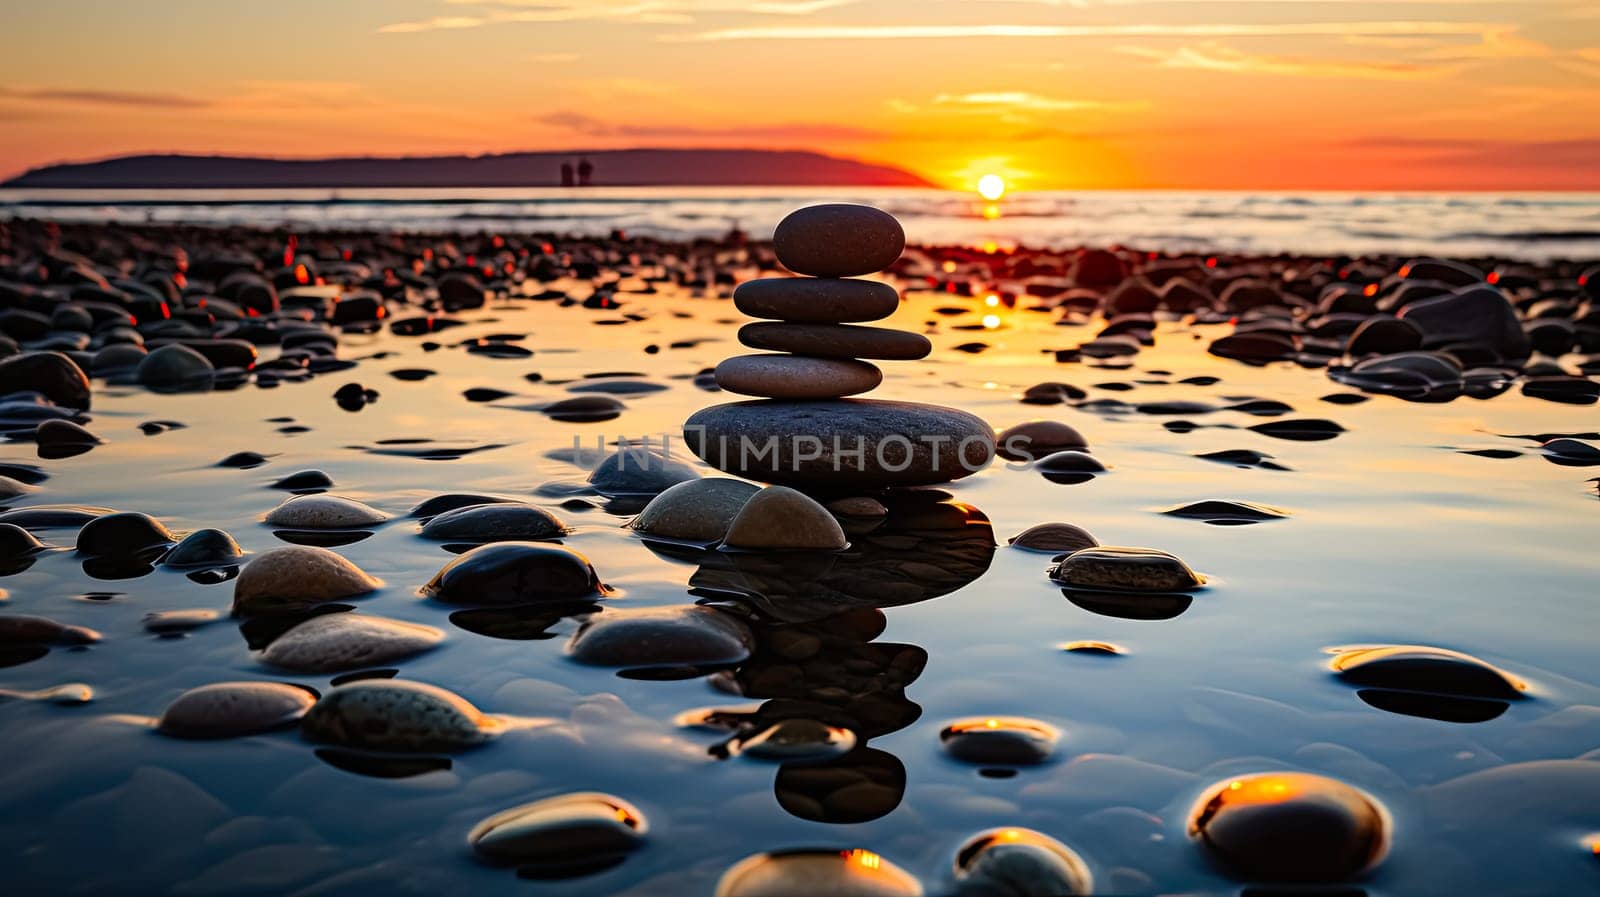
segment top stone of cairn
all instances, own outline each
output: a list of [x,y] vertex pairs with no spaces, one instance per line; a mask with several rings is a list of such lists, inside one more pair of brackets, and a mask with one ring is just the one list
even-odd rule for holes
[[887,212],[866,205],[834,203],[806,207],[791,213],[780,222],[774,233],[773,244],[778,260],[788,269],[798,274],[831,278],[852,277],[875,273],[887,269],[900,257],[905,245],[905,234],[899,222]]

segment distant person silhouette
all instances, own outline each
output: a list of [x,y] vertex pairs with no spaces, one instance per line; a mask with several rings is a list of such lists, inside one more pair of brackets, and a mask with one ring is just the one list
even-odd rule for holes
[[572,187],[574,184],[574,170],[571,163],[562,163],[561,168],[561,187]]
[[578,185],[581,187],[591,186],[591,179],[594,169],[594,167],[587,158],[581,158],[577,169],[578,177]]

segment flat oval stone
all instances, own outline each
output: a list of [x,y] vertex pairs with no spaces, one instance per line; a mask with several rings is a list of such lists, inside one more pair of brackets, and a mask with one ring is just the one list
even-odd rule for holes
[[783,762],[821,762],[847,753],[857,745],[857,736],[850,730],[809,719],[793,718],[780,721],[738,743],[739,754],[759,759]]
[[0,644],[55,644],[73,646],[93,644],[101,641],[102,635],[93,629],[59,622],[45,617],[15,614],[0,614]]
[[317,604],[361,595],[379,588],[383,584],[345,558],[327,549],[313,546],[293,545],[271,550],[255,556],[244,566],[235,582],[233,612],[244,615],[300,609]]
[[955,721],[940,731],[941,744],[946,753],[956,759],[976,764],[1012,766],[1040,764],[1050,757],[1060,739],[1060,731],[1049,723],[1018,717],[979,717]]
[[579,662],[593,665],[636,668],[732,664],[748,659],[754,643],[753,635],[742,622],[727,613],[699,605],[678,605],[652,608],[608,610],[592,615],[574,634],[567,645],[567,653]]
[[1063,897],[1093,893],[1093,878],[1088,866],[1075,851],[1051,837],[1030,829],[1012,827],[990,830],[974,836],[958,849],[954,863],[954,876],[963,888],[974,892],[1013,895],[1017,897]]
[[136,379],[142,385],[158,388],[189,387],[204,387],[210,384],[215,375],[214,365],[204,355],[190,347],[175,343],[162,346],[152,351],[139,362],[135,372]]
[[656,495],[677,484],[700,478],[700,473],[690,464],[655,451],[639,447],[630,447],[618,451],[608,456],[598,464],[587,479],[588,484],[596,491],[609,496],[640,495]]
[[485,504],[515,502],[515,499],[498,496],[467,493],[449,493],[431,497],[419,503],[408,512],[407,516],[414,518],[429,518],[462,508]]
[[272,488],[290,491],[310,491],[331,489],[334,485],[333,479],[325,472],[315,469],[307,469],[290,474],[275,481],[271,484]]
[[291,497],[267,514],[265,521],[268,525],[302,529],[339,529],[369,527],[383,523],[388,519],[385,514],[356,500],[328,494],[311,494]]
[[714,897],[921,897],[924,893],[922,886],[913,876],[874,852],[860,849],[805,849],[756,854],[737,863],[721,876]]
[[798,209],[782,219],[774,231],[773,247],[780,263],[792,271],[817,277],[849,277],[881,271],[891,266],[905,249],[905,234],[899,222],[888,213],[870,206],[844,203],[827,203]]
[[315,616],[295,626],[272,641],[259,656],[264,663],[292,671],[311,673],[329,673],[388,664],[429,650],[443,641],[445,633],[433,627],[397,620],[354,613],[337,613]]
[[434,517],[422,527],[421,534],[424,538],[455,542],[480,543],[503,541],[532,541],[555,538],[569,532],[564,523],[552,513],[533,505],[521,503],[492,503],[455,509]]
[[432,685],[404,680],[364,679],[337,686],[316,702],[302,720],[302,730],[313,740],[355,748],[397,751],[455,751],[479,745],[491,740],[502,727],[460,696]]
[[448,603],[478,605],[520,604],[576,601],[594,598],[607,592],[587,559],[579,553],[558,545],[513,541],[491,543],[475,548],[459,556],[443,567],[422,590],[422,594]]
[[709,477],[675,485],[654,497],[628,526],[644,536],[703,543],[719,542],[724,538],[730,524],[750,497],[761,491],[759,487],[745,481],[722,477]]
[[77,549],[81,554],[100,557],[121,557],[172,544],[177,539],[162,523],[149,515],[137,512],[120,512],[100,516],[85,523],[77,536]]
[[478,823],[468,835],[468,843],[481,858],[497,863],[549,866],[586,865],[612,860],[640,846],[648,830],[646,819],[635,806],[619,798],[596,792],[580,792],[547,798],[502,811]]
[[1098,547],[1100,543],[1086,530],[1073,524],[1063,523],[1046,523],[1034,526],[1011,538],[1009,544],[1015,547],[1028,550],[1054,553],[1073,552],[1087,548]]
[[29,556],[45,549],[45,545],[28,530],[13,523],[0,523],[0,559],[14,559]]
[[784,399],[829,399],[869,392],[881,383],[883,372],[870,363],[851,359],[817,358],[795,355],[774,354],[737,356],[723,360],[715,369],[715,380],[722,389],[738,394]]
[[80,367],[66,354],[59,352],[29,352],[0,359],[0,395],[26,391],[38,392],[54,404],[87,411],[90,407],[91,390],[88,378]]
[[899,292],[893,287],[882,282],[853,279],[764,278],[742,282],[735,290],[733,296],[736,308],[750,317],[811,324],[835,324],[878,320],[892,315],[900,305]]
[[769,486],[748,500],[731,523],[723,543],[723,547],[756,550],[808,550],[831,551],[844,549],[848,543],[841,526],[828,510],[809,497],[793,489],[781,486]]
[[237,542],[226,532],[216,529],[201,529],[186,537],[162,559],[163,565],[171,567],[198,567],[227,565],[237,563],[243,552]]
[[1176,556],[1155,549],[1114,547],[1095,547],[1078,551],[1064,559],[1051,571],[1051,577],[1061,584],[1075,588],[1089,590],[1160,592],[1180,592],[1193,590],[1204,585],[1204,580]]
[[1297,772],[1268,772],[1232,778],[1214,785],[1197,801],[1189,817],[1188,831],[1216,864],[1236,879],[1267,882],[1338,882],[1354,877],[1377,863],[1387,850],[1387,820],[1375,801],[1362,791],[1329,777]]
[[962,478],[987,466],[993,457],[994,435],[987,423],[968,412],[924,404],[853,399],[808,402],[758,401],[711,406],[692,415],[683,428],[686,444],[703,460],[724,472],[761,481],[801,487],[812,486],[843,490],[936,484]]
[[1027,421],[1005,429],[996,437],[997,453],[1008,460],[1021,461],[1036,460],[1057,452],[1069,450],[1086,451],[1088,447],[1085,437],[1075,428],[1063,422],[1050,420]]
[[1274,507],[1246,502],[1223,500],[1207,500],[1175,507],[1161,511],[1165,515],[1202,521],[1215,525],[1245,525],[1287,518],[1288,512]]
[[897,360],[916,360],[927,356],[932,350],[932,343],[922,335],[893,329],[835,324],[802,324],[768,321],[745,324],[738,332],[738,339],[744,345],[756,349],[827,358],[859,358]]
[[1405,645],[1384,645],[1345,649],[1336,654],[1330,666],[1342,680],[1361,686],[1495,700],[1515,700],[1525,696],[1527,685],[1484,661],[1464,653],[1434,647]]
[[283,683],[242,681],[214,683],[186,691],[168,706],[157,723],[157,730],[165,734],[183,738],[222,738],[259,733],[289,726],[302,718],[318,699],[309,689]]

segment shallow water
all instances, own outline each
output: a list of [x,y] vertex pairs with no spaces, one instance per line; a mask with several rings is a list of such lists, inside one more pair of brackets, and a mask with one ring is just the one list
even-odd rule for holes
[[885,208],[902,221],[910,239],[916,243],[1050,247],[1122,245],[1169,251],[1340,254],[1500,255],[1535,260],[1600,257],[1600,195],[1580,193],[1258,193],[1215,191],[1044,191],[1013,194],[992,205],[962,191],[868,188],[750,188],[430,189],[334,190],[0,190],[0,215],[61,221],[399,229],[467,233],[490,229],[502,232],[604,233],[611,230],[665,238],[719,237],[733,227],[763,235],[795,207],[822,201],[864,202]]
[[[1220,329],[1166,323],[1129,370],[1058,364],[1045,351],[1089,339],[1098,326],[1056,327],[1047,315],[1005,310],[992,330],[956,331],[990,309],[940,320],[930,361],[885,363],[886,383],[872,395],[964,407],[999,427],[1042,416],[1079,427],[1111,472],[1071,487],[999,465],[947,488],[966,524],[953,537],[864,551],[857,574],[895,581],[909,551],[939,572],[909,577],[944,595],[888,608],[877,649],[840,649],[871,666],[913,645],[927,660],[900,696],[890,691],[864,757],[906,780],[893,810],[865,822],[819,822],[791,812],[775,795],[778,764],[709,753],[722,737],[675,726],[680,712],[756,701],[713,689],[706,677],[650,682],[571,662],[561,652],[571,619],[544,640],[491,639],[451,624],[449,609],[415,593],[451,556],[402,515],[419,500],[446,491],[490,492],[536,500],[576,529],[563,543],[588,556],[623,608],[683,604],[715,571],[656,554],[621,526],[628,514],[569,510],[534,490],[585,472],[546,453],[595,440],[675,434],[690,412],[719,400],[688,378],[735,351],[732,304],[665,288],[659,295],[618,295],[643,321],[599,327],[618,313],[503,301],[459,316],[470,323],[431,338],[342,335],[339,357],[361,360],[356,369],[270,389],[178,396],[97,386],[91,428],[107,442],[78,457],[40,463],[27,443],[6,446],[4,460],[43,464],[52,476],[21,504],[78,503],[151,513],[178,531],[222,527],[253,554],[283,544],[260,519],[286,495],[267,485],[295,469],[323,468],[345,494],[398,517],[338,551],[387,584],[358,610],[445,628],[444,647],[400,664],[402,677],[449,687],[489,713],[557,720],[450,758],[449,769],[384,779],[335,768],[292,732],[205,743],[162,738],[147,723],[184,689],[223,679],[290,680],[326,691],[329,677],[279,675],[255,662],[235,622],[224,619],[177,640],[154,637],[140,626],[149,611],[229,607],[231,584],[200,584],[166,568],[130,579],[96,580],[69,549],[2,579],[6,609],[99,629],[105,641],[0,670],[0,687],[22,691],[81,681],[96,692],[87,706],[0,702],[0,840],[8,845],[7,893],[353,894],[401,893],[705,894],[738,859],[758,851],[803,847],[871,848],[921,879],[931,894],[951,891],[951,856],[969,835],[994,826],[1029,826],[1064,840],[1086,858],[1101,893],[1235,892],[1239,886],[1208,866],[1183,830],[1190,803],[1219,778],[1262,769],[1305,769],[1341,777],[1382,800],[1394,822],[1390,856],[1359,885],[1369,893],[1577,893],[1600,884],[1600,865],[1581,838],[1600,827],[1600,765],[1545,767],[1547,775],[1438,784],[1510,763],[1572,759],[1600,747],[1600,673],[1591,469],[1548,464],[1524,434],[1594,430],[1594,408],[1545,403],[1516,394],[1433,405],[1382,397],[1348,407],[1318,400],[1343,389],[1314,369],[1244,366],[1205,354]],[[582,878],[535,883],[475,862],[464,841],[471,826],[506,807],[573,790],[604,790],[634,803],[650,821],[648,844],[615,867]],[[1415,642],[1469,652],[1529,683],[1531,695],[1488,722],[1460,724],[1382,711],[1330,674],[1329,646]],[[1007,537],[1049,520],[1081,524],[1106,544],[1165,548],[1211,578],[1184,611],[1166,620],[1118,619],[1073,603],[1044,575],[1049,556],[1005,547]],[[1168,418],[1020,404],[1022,389],[1054,379],[1128,401],[1260,397],[1292,404],[1295,418],[1332,418],[1348,431],[1324,442],[1281,441],[1242,428],[1268,420],[1224,410],[1196,419],[1209,425],[1180,435],[1161,426]],[[1052,762],[995,778],[940,753],[939,730],[954,719],[1010,715],[1043,720],[1064,732]],[[671,389],[623,398],[629,410],[603,424],[558,423],[516,407],[567,395],[563,381],[602,371],[634,371]],[[1219,527],[1159,512],[1206,498],[1246,501],[1288,510],[1288,519]],[[445,461],[363,450],[403,437],[488,449]],[[501,359],[461,351],[464,339],[523,332],[532,358]],[[1222,449],[1261,449],[1291,470],[1239,469],[1194,457]],[[914,292],[890,324],[921,331],[937,300]],[[330,395],[351,381],[381,393],[358,413],[341,410]],[[242,449],[271,456],[254,470],[214,466]],[[482,404],[461,397],[471,387],[496,387],[518,395]],[[1123,654],[1063,652],[1061,644],[1108,641]],[[162,418],[188,427],[145,437],[136,425]],[[1484,447],[1524,451],[1503,461],[1461,453]],[[439,372],[414,383],[387,374],[407,367]],[[753,661],[734,675],[744,682],[774,672]],[[1222,378],[1204,388],[1175,382],[1202,373]],[[975,339],[991,345],[979,355],[952,350]],[[71,531],[53,531],[44,541],[70,547]]]

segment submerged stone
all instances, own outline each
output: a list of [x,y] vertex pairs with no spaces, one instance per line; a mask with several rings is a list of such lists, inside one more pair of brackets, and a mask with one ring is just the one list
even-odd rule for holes
[[961,761],[983,765],[997,765],[1014,766],[1039,764],[1049,759],[1060,739],[1060,732],[1056,727],[1041,721],[1017,717],[977,717],[953,722],[940,731],[940,742],[946,754]]
[[100,516],[85,523],[78,534],[77,549],[80,554],[98,557],[124,557],[172,544],[177,539],[161,522],[150,516],[139,512],[121,512]]
[[443,567],[422,590],[423,595],[452,604],[491,605],[568,602],[602,596],[609,591],[599,580],[593,568],[583,555],[558,545],[512,541],[492,543],[475,548],[459,556]]
[[738,752],[742,755],[758,759],[782,762],[815,762],[831,759],[846,754],[857,745],[857,737],[851,730],[804,718],[790,718],[778,722],[749,737],[738,742]]
[[264,663],[292,671],[312,673],[329,673],[388,664],[432,649],[443,641],[444,633],[434,627],[381,617],[350,613],[338,613],[315,616],[293,627],[271,642],[259,657]]
[[345,529],[375,526],[387,521],[387,515],[353,499],[327,494],[311,494],[291,497],[267,514],[265,521],[268,525],[301,529]]
[[555,869],[571,867],[581,870],[613,864],[625,854],[641,846],[649,827],[641,811],[622,799],[598,792],[579,792],[542,799],[497,813],[477,824],[468,835],[468,843],[479,857],[497,864],[526,864]]
[[1205,581],[1176,556],[1156,549],[1113,547],[1095,547],[1078,551],[1064,559],[1051,570],[1051,578],[1062,584],[1077,589],[1152,592],[1185,592],[1201,587]]
[[317,604],[362,595],[378,588],[383,584],[345,558],[327,549],[313,546],[293,545],[267,551],[254,557],[244,566],[235,582],[233,611],[237,616],[302,609]]
[[223,738],[260,733],[290,726],[302,718],[317,700],[315,693],[303,687],[275,682],[240,681],[209,684],[186,691],[168,706],[157,723],[157,729],[164,734],[185,738]]
[[577,661],[593,665],[633,668],[718,666],[741,662],[749,657],[754,641],[753,635],[743,623],[727,613],[699,605],[670,606],[634,609],[605,610],[593,615],[574,633],[567,646],[567,653]]
[[219,566],[237,563],[244,553],[237,542],[226,532],[216,529],[200,529],[187,536],[163,558],[163,565],[171,567],[196,567]]
[[1527,685],[1482,660],[1464,653],[1434,647],[1405,645],[1385,645],[1353,648],[1338,651],[1330,666],[1339,678],[1352,684],[1377,688],[1430,693],[1462,697],[1501,700],[1516,700],[1524,697]]
[[830,551],[844,549],[848,543],[840,525],[828,510],[804,494],[784,486],[770,486],[762,490],[748,500],[729,525],[722,547],[755,550],[807,550]]
[[534,505],[521,503],[491,503],[460,508],[442,513],[428,521],[421,529],[421,535],[425,538],[450,542],[483,543],[502,541],[532,541],[557,538],[569,531],[563,522],[553,514]]
[[656,495],[628,525],[631,529],[645,536],[704,543],[720,542],[726,534],[729,526],[749,499],[760,491],[760,487],[750,483],[725,477],[710,477],[677,484]]
[[958,849],[954,863],[954,874],[964,893],[1006,895],[1010,897],[1066,897],[1093,893],[1093,876],[1084,860],[1066,845],[1042,833],[1026,828],[1009,827],[983,832],[971,838]]
[[313,740],[348,747],[385,751],[456,751],[480,745],[495,737],[503,727],[461,697],[436,686],[404,680],[364,679],[337,686],[317,701],[301,722],[304,733]]
[[1273,507],[1245,502],[1222,500],[1208,500],[1175,507],[1159,512],[1166,515],[1202,521],[1215,525],[1245,525],[1287,518],[1288,512]]
[[917,879],[888,860],[871,851],[859,849],[803,849],[756,854],[735,864],[719,880],[713,897],[922,897],[924,891]]
[[1096,547],[1100,544],[1093,535],[1081,527],[1066,523],[1046,523],[1034,526],[1011,538],[1008,543],[1015,547],[1026,550],[1055,553],[1073,552],[1087,548]]
[[588,478],[588,483],[595,491],[608,496],[643,495],[656,495],[677,484],[699,478],[700,474],[692,465],[644,448],[624,448],[608,456],[597,465]]
[[1268,772],[1232,778],[1212,786],[1196,803],[1189,817],[1188,831],[1213,861],[1235,879],[1269,882],[1337,882],[1351,879],[1375,865],[1386,852],[1388,836],[1385,815],[1371,796],[1336,779],[1300,772]]

